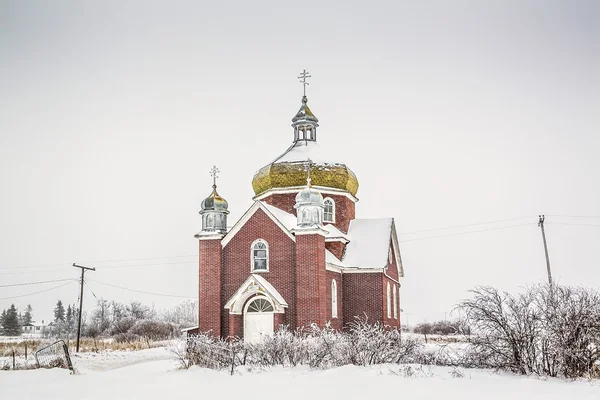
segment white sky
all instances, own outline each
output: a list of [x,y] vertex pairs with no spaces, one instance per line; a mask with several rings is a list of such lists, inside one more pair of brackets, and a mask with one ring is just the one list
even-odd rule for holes
[[[200,228],[199,204],[210,192],[209,168],[216,163],[220,169],[219,192],[229,201],[231,224],[251,205],[253,173],[286,149],[292,139],[290,121],[300,105],[301,87],[295,78],[304,67],[314,76],[307,91],[311,108],[320,120],[319,143],[344,159],[359,179],[357,217],[396,217],[406,275],[402,289],[403,322],[440,319],[475,285],[495,285],[508,291],[546,279],[542,243],[536,215],[600,216],[600,116],[600,4],[594,1],[516,1],[493,2],[448,1],[296,2],[286,7],[280,2],[87,2],[0,2],[0,285],[79,277],[74,262],[98,267],[88,278],[137,290],[185,296],[197,296],[197,243],[193,236]],[[560,283],[600,287],[600,218],[547,217],[547,234],[553,273]],[[33,305],[35,320],[50,319],[55,302],[76,303],[79,285],[75,284],[30,297],[0,300],[0,307]],[[96,296],[123,301],[137,299],[162,309],[185,300],[135,293],[89,281]],[[60,283],[0,289],[0,299],[52,288]],[[522,220],[406,235],[415,231],[528,216]],[[518,227],[422,240],[402,241],[526,223]],[[177,256],[188,257],[102,263],[98,261]],[[86,309],[96,301],[87,290]]]

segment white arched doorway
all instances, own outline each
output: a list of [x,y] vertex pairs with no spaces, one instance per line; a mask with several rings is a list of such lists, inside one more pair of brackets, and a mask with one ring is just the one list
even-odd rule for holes
[[269,299],[263,296],[257,296],[248,301],[244,311],[244,341],[247,343],[255,343],[261,340],[261,335],[270,334],[274,333],[274,309],[273,305]]

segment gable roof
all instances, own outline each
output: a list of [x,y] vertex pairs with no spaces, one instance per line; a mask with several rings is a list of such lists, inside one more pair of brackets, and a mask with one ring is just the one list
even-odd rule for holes
[[281,294],[263,277],[258,274],[251,274],[227,302],[224,308],[229,309],[231,314],[240,314],[246,300],[251,297],[257,294],[261,294],[270,298],[275,304],[275,312],[283,313],[283,309],[289,306]]
[[[268,217],[289,236],[291,240],[295,241],[295,237],[286,226],[290,223],[288,218],[284,215],[277,213],[278,209],[282,214],[292,215],[260,201],[255,201],[251,207],[244,214],[225,236],[221,241],[222,247],[225,247],[229,242],[241,229],[257,211],[259,209],[263,210]],[[279,216],[278,219],[273,213],[274,210]]]
[[[399,277],[403,278],[404,274],[395,226],[394,218],[381,218],[377,219],[355,219],[350,222],[348,233],[345,234],[335,226],[331,224],[324,225],[323,229],[327,232],[325,239],[336,239],[341,238],[347,241],[344,257],[340,260],[330,252],[326,250],[326,263],[343,268],[364,269],[382,269],[387,266],[390,243],[393,249]],[[254,203],[222,239],[221,243],[224,248],[229,242],[241,229],[251,217],[259,209],[263,210],[268,217],[295,242],[295,237],[292,232],[297,224],[296,216],[279,208],[256,199]]]
[[387,267],[390,244],[395,247],[394,250],[398,267],[399,276],[401,276],[401,266],[399,256],[399,250],[392,239],[395,235],[395,228],[393,218],[381,218],[377,219],[354,219],[350,223],[348,234],[350,241],[346,246],[346,251],[343,260],[344,267],[353,267],[362,269],[383,268]]

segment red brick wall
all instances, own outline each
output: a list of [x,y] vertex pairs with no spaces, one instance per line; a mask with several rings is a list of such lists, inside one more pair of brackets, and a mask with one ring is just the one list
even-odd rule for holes
[[341,261],[345,245],[343,242],[339,241],[334,241],[336,242],[326,242],[325,245],[326,249],[332,253],[334,255]]
[[227,330],[221,332],[221,309],[220,305],[221,297],[221,287],[219,283],[221,280],[221,239],[214,239],[212,240],[199,240],[199,332],[205,332],[210,330],[213,335],[220,336],[222,332],[227,332]]
[[[295,318],[294,308],[295,304],[295,278],[294,274],[295,268],[295,248],[294,243],[260,208],[230,241],[223,249],[223,254],[221,308],[223,308],[225,304],[251,274],[251,246],[254,240],[261,238],[268,242],[269,254],[269,272],[260,273],[267,281],[271,283],[289,305],[284,314],[284,323],[289,324],[294,330]],[[222,326],[222,332],[230,332],[228,310],[223,309]],[[242,331],[240,337],[244,335]]]
[[[334,225],[344,232],[348,231],[350,221],[355,218],[355,203],[347,197],[340,195],[335,195],[323,194],[323,197],[330,197],[335,203],[335,221]],[[294,209],[296,193],[289,193],[285,194],[272,194],[263,199],[264,202],[279,208],[291,214],[296,215],[296,210]]]
[[[396,286],[396,297],[400,296],[399,295],[399,288],[397,283],[382,274],[382,294],[383,324],[392,327],[400,328],[400,308],[399,301],[397,301],[397,319],[394,318],[394,294],[393,287]],[[387,286],[389,282],[390,288],[390,304],[391,316],[389,319],[387,316]]]
[[324,237],[318,234],[312,234],[308,235],[296,235],[296,327],[300,327],[307,326],[311,323],[316,323],[320,326],[324,325],[328,318],[327,306],[329,305],[327,298],[327,279],[325,265],[325,246]]
[[[233,338],[236,337],[243,338],[243,315],[237,314],[229,314],[229,337]],[[225,313],[228,314],[227,310],[224,310]]]
[[275,313],[274,316],[274,330],[275,332],[279,329],[280,325],[287,325],[285,321],[285,314],[279,313]]
[[363,319],[366,313],[369,322],[382,321],[383,314],[382,303],[382,273],[353,273],[351,274],[344,274],[343,281],[343,317],[344,325],[354,321],[356,316]]
[[[327,297],[326,297],[328,305],[327,320],[330,321],[332,327],[337,330],[341,330],[343,326],[343,278],[342,274],[332,271],[326,270],[327,284]],[[338,314],[337,318],[332,318],[332,280],[336,279],[337,289],[337,308]]]

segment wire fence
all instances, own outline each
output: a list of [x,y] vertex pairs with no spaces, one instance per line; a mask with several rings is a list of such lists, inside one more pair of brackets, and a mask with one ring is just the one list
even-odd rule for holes
[[67,344],[62,340],[58,340],[50,345],[42,348],[35,352],[35,357],[38,368],[67,368],[73,372],[73,368]]

